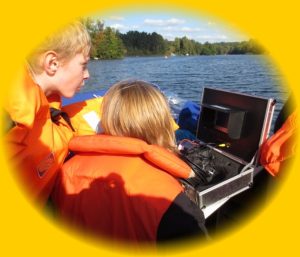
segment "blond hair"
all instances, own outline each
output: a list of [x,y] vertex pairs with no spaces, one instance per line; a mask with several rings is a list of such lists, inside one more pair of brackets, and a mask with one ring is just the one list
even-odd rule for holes
[[163,94],[153,85],[144,81],[133,80],[125,80],[114,85],[108,90],[103,99],[101,125],[104,132],[106,134],[117,136],[124,136],[138,138],[144,140],[149,144],[153,144],[161,146],[170,150],[174,150],[175,146],[175,136],[174,134],[172,118],[169,106]]
[[42,72],[42,55],[48,51],[54,51],[58,54],[58,58],[62,61],[68,61],[78,53],[82,53],[86,56],[88,56],[90,51],[91,45],[91,40],[88,32],[85,26],[79,21],[76,21],[69,24],[60,30],[56,33],[46,38],[43,42],[38,48],[34,49],[32,53],[28,56],[27,60],[30,67],[32,71],[38,74]]

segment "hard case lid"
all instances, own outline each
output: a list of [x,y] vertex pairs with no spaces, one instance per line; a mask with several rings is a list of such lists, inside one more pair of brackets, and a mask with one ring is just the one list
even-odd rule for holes
[[225,143],[230,146],[227,148],[222,148],[222,151],[231,155],[242,161],[248,163],[252,160],[260,146],[266,139],[270,130],[271,122],[275,105],[275,100],[251,95],[233,92],[212,88],[205,87],[203,90],[200,117],[198,121],[197,138],[206,143],[218,144]]

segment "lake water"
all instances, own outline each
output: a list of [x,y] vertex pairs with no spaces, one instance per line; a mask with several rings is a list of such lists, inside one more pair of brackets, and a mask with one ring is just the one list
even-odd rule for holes
[[268,98],[275,98],[277,101],[274,118],[282,106],[288,95],[287,88],[283,84],[283,79],[274,64],[268,56],[262,55],[227,55],[225,56],[176,56],[167,58],[163,57],[131,57],[120,60],[92,60],[89,64],[90,78],[80,93],[73,99],[69,100],[65,100],[65,104],[84,99],[89,95],[101,93],[101,90],[106,89],[111,85],[121,80],[131,78],[145,80],[159,85],[161,89],[167,96],[175,116],[186,101],[190,100],[199,103],[201,98],[203,87],[208,87],[219,88],[231,91],[255,95]]

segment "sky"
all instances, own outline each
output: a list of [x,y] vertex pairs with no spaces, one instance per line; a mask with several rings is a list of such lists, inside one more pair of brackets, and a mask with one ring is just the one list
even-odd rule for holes
[[140,32],[145,32],[149,33],[156,32],[162,35],[165,39],[172,40],[176,37],[183,37],[185,36],[201,43],[208,42],[212,43],[215,42],[231,42],[249,40],[249,37],[248,37],[227,24],[211,17],[193,17],[186,15],[186,16],[176,13],[140,13],[116,13],[112,15],[109,15],[99,18],[104,21],[105,25],[119,30],[121,33],[125,33],[131,30],[136,30]]

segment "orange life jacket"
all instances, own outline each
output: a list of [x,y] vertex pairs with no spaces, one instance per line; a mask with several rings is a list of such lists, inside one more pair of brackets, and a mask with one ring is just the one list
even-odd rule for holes
[[12,88],[5,109],[16,125],[6,134],[5,139],[8,149],[8,156],[14,168],[14,172],[17,178],[20,179],[21,185],[28,191],[30,199],[43,205],[46,202],[52,189],[57,171],[61,166],[68,152],[67,144],[73,135],[69,125],[62,119],[59,119],[56,123],[52,122],[49,109],[51,105],[60,108],[60,97],[54,96],[47,99],[40,87],[34,82],[28,72],[24,73],[23,83],[19,83]]
[[286,160],[295,155],[296,149],[296,143],[297,119],[297,111],[294,111],[288,118],[279,130],[266,141],[262,146],[261,151],[260,162],[269,173],[274,176],[278,175],[281,169],[282,163]]
[[92,135],[97,133],[98,129],[98,124],[100,120],[101,116],[101,106],[103,98],[102,97],[94,98],[79,102],[68,105],[62,107],[62,111],[67,113],[70,119],[72,125],[75,131],[75,135]]
[[159,222],[164,214],[175,198],[183,190],[176,178],[188,178],[191,168],[173,153],[158,146],[150,145],[139,139],[104,135],[74,137],[70,142],[69,148],[77,154],[64,164],[53,193],[53,200],[57,207],[61,217],[77,227],[81,227],[97,235],[101,235],[116,240],[129,240],[133,242],[148,241],[155,241]]

